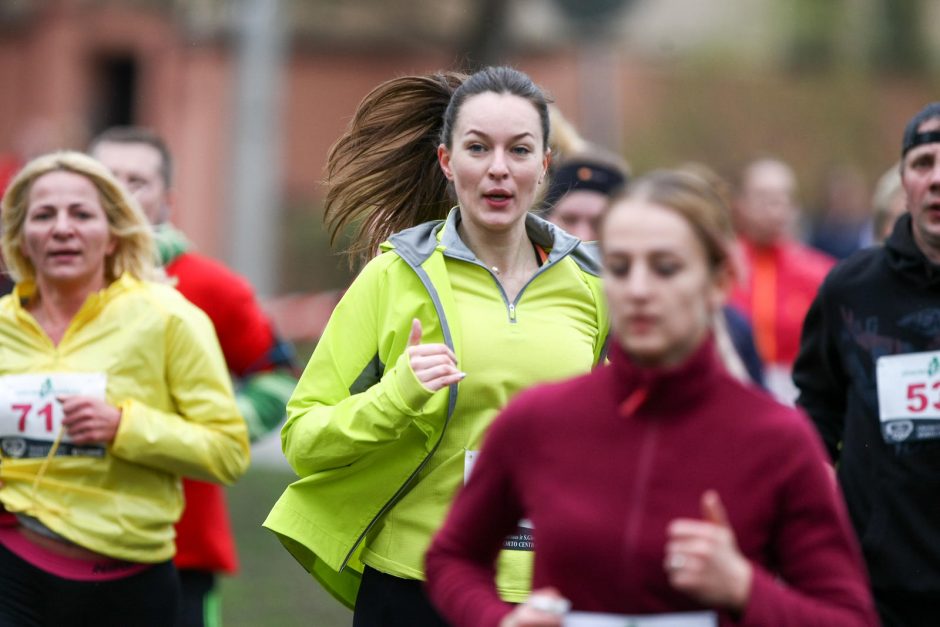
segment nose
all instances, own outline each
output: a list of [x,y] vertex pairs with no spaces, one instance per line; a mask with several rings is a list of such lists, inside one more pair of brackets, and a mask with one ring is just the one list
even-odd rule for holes
[[937,161],[931,171],[930,182],[930,186],[933,191],[937,191],[940,190],[940,160]]
[[648,296],[650,292],[651,282],[650,272],[644,264],[636,264],[625,279],[625,290],[628,297],[635,299],[642,299]]
[[57,237],[66,237],[72,234],[73,225],[70,217],[67,211],[59,211],[56,215],[53,224],[53,235]]
[[508,176],[508,165],[505,151],[501,148],[498,148],[492,151],[492,158],[489,165],[488,173],[491,178],[500,179]]

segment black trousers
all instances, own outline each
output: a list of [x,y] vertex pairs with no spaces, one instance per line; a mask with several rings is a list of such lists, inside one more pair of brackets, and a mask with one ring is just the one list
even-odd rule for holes
[[447,624],[432,605],[425,592],[423,581],[405,579],[386,574],[366,566],[363,575],[355,606],[353,627],[447,627]]
[[127,627],[165,627],[174,623],[178,612],[179,596],[179,581],[172,561],[162,562],[134,575],[121,579],[99,582],[76,581],[59,578],[33,566],[0,545],[0,627]]
[[181,594],[180,615],[175,627],[218,627],[221,623],[221,610],[218,592],[216,588],[217,578],[213,572],[187,569],[178,570],[181,588]]

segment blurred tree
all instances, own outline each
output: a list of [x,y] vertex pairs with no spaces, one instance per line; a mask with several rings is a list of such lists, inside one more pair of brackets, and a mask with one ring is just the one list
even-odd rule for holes
[[505,62],[507,22],[508,10],[512,0],[482,0],[474,4],[476,8],[476,14],[467,39],[463,47],[469,72],[489,65],[493,65]]
[[594,28],[604,23],[623,7],[633,4],[635,0],[556,0],[556,2],[567,16],[573,21],[583,27]]
[[844,0],[794,0],[779,7],[781,11],[787,11],[787,21],[790,25],[791,35],[787,53],[787,65],[791,70],[799,72],[824,71],[829,69],[833,66],[837,56],[837,31],[842,21],[843,13],[846,9]]
[[911,0],[900,2],[896,0],[877,0],[876,33],[871,51],[875,68],[889,72],[915,74],[923,72],[926,68],[927,53],[922,25],[924,21],[924,8],[922,0]]

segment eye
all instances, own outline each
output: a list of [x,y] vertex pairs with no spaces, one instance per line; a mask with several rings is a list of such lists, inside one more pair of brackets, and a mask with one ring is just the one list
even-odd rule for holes
[[681,262],[675,259],[658,259],[653,262],[652,267],[655,273],[663,277],[670,277],[678,273],[682,268]]
[[136,177],[132,177],[127,180],[127,186],[130,191],[136,191],[142,188],[146,185],[146,180],[142,178]]
[[38,210],[29,215],[29,221],[43,221],[51,219],[55,216],[54,212],[50,210]]
[[475,153],[480,153],[485,152],[486,148],[483,144],[479,143],[472,143],[468,144],[466,148],[468,152]]
[[626,277],[630,271],[630,265],[629,261],[623,260],[607,260],[604,265],[608,273],[614,277],[621,279]]
[[526,156],[532,153],[532,149],[530,147],[522,145],[512,147],[512,152],[517,155],[522,156]]

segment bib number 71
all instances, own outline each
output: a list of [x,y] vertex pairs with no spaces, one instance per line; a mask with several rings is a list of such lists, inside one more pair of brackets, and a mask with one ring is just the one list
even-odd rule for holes
[[14,404],[10,405],[12,410],[19,413],[18,428],[19,432],[25,432],[27,420],[32,412],[35,416],[45,418],[45,427],[47,432],[51,433],[53,430],[53,404],[50,402],[33,412],[34,405],[26,403]]

